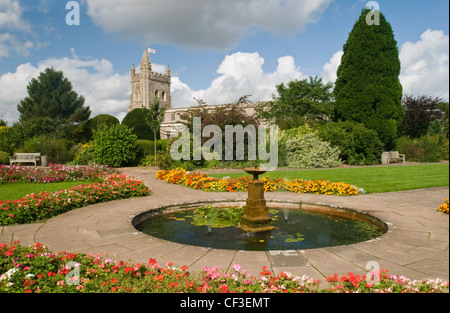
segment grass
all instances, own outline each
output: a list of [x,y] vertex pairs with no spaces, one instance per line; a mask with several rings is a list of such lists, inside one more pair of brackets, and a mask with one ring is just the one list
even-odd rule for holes
[[20,199],[27,195],[34,193],[34,194],[38,194],[43,191],[54,192],[80,185],[83,185],[91,182],[76,181],[76,182],[43,183],[22,183],[8,184],[0,185],[0,200],[4,201],[9,200],[15,200]]
[[[269,172],[263,175],[272,178],[277,178],[317,180],[327,180],[331,182],[344,182],[365,189],[367,193],[378,193],[427,188],[449,186],[449,164],[425,164],[421,165],[387,166],[338,168],[334,169],[316,169],[279,171]],[[227,176],[236,178],[247,175],[244,173],[222,173],[220,174],[210,174],[211,177],[222,178]]]

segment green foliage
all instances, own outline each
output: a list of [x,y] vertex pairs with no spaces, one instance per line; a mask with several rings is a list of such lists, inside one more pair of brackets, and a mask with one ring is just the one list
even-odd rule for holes
[[94,133],[95,161],[99,164],[108,165],[114,167],[118,167],[130,165],[135,162],[137,155],[137,143],[136,145],[137,136],[132,133],[131,129],[124,125],[114,125],[110,127],[102,127]]
[[95,149],[91,140],[90,142],[83,145],[82,144],[78,144],[75,148],[75,156],[72,163],[76,165],[90,165],[94,163],[95,155]]
[[[209,125],[216,125],[222,130],[222,151],[218,153],[222,156],[225,155],[226,147],[226,137],[225,132],[226,126],[241,126],[244,128],[253,125],[256,131],[259,123],[255,116],[251,116],[247,115],[243,106],[248,102],[247,99],[250,96],[242,96],[237,102],[218,107],[214,111],[209,110],[201,100],[196,100],[200,103],[198,106],[189,108],[186,112],[180,115],[183,122],[192,134],[193,132],[194,117],[201,118],[201,129],[203,129]],[[244,162],[248,162],[248,134],[245,132],[244,141]],[[236,151],[236,136],[233,137],[233,157],[229,159],[237,160]],[[192,161],[195,167],[203,167],[205,161],[202,153],[202,159],[199,161]],[[201,139],[203,144],[210,140],[214,136],[211,133],[210,137],[202,137]],[[191,159],[193,159],[193,140],[191,135],[190,143]]]
[[439,120],[437,118],[434,122],[429,125],[428,129],[426,134],[430,136],[435,135],[442,135],[444,134],[443,129]]
[[98,129],[100,125],[104,124],[108,126],[110,126],[120,124],[120,121],[115,117],[111,115],[107,114],[102,114],[95,117],[90,120],[90,129],[94,131]]
[[399,135],[406,136],[413,138],[419,138],[427,133],[429,126],[436,120],[440,120],[444,118],[445,108],[441,98],[434,98],[427,96],[421,96],[416,98],[411,96],[405,96],[402,100],[403,106],[405,107],[406,111],[404,119],[402,123],[399,127]]
[[136,142],[137,145],[139,150],[141,150],[141,153],[144,155],[142,156],[153,155],[154,157],[154,142],[150,140],[142,140],[138,139]]
[[12,136],[11,127],[5,126],[0,126],[0,151],[3,151],[12,155],[14,151],[14,149],[12,149]]
[[321,140],[314,134],[307,134],[300,137],[288,138],[284,144],[286,152],[286,162],[288,167],[295,168],[315,168],[336,167],[341,164],[339,157],[339,149],[333,147],[327,142]]
[[333,84],[323,84],[322,79],[315,77],[310,77],[310,79],[292,81],[286,86],[282,84],[276,86],[277,90],[278,96],[274,96],[274,101],[265,103],[257,108],[260,117],[266,120],[274,121],[281,129],[287,129],[303,125],[306,121],[329,120],[332,114],[333,104],[333,100],[331,90]]
[[443,131],[448,140],[449,138],[449,102],[442,102],[439,107],[444,113],[442,124],[443,126]]
[[155,157],[152,155],[147,155],[140,161],[139,166],[144,167],[156,166],[155,165]]
[[51,134],[58,137],[78,141],[82,141],[86,136],[88,131],[87,122],[91,113],[90,108],[84,106],[85,99],[72,90],[72,85],[70,81],[64,77],[63,72],[54,70],[53,68],[47,68],[44,72],[40,73],[39,77],[32,79],[27,88],[28,96],[19,102],[17,108],[20,114],[20,123],[24,123],[29,132],[26,138],[30,138],[40,135]]
[[325,141],[329,142],[334,147],[338,147],[340,150],[340,158],[346,163],[352,165],[366,165],[379,164],[383,148],[383,146],[376,131],[367,128],[361,123],[346,122],[328,123],[319,128],[320,138]]
[[401,154],[405,154],[408,161],[421,162],[439,162],[442,160],[448,160],[449,156],[449,146],[448,139],[443,135],[436,135],[430,136],[426,135],[419,138],[411,138],[407,136],[403,136],[398,139],[396,144],[396,148]]
[[366,127],[376,130],[386,149],[392,148],[397,136],[397,126],[402,122],[405,112],[401,102],[402,96],[402,87],[399,80],[400,64],[398,49],[391,26],[386,20],[384,15],[380,13],[380,25],[369,26],[366,22],[366,17],[370,10],[365,9],[353,28],[344,47],[344,54],[337,72],[337,79],[334,91],[336,103],[335,108],[335,120],[362,122]]
[[70,141],[49,136],[45,135],[41,135],[30,139],[25,141],[23,146],[19,150],[19,152],[30,153],[41,153],[41,155],[48,155],[48,161],[57,164],[64,164],[72,160],[74,156],[74,152]]
[[150,110],[143,108],[139,108],[133,110],[126,115],[121,124],[124,125],[131,129],[133,134],[136,135],[137,139],[148,140],[153,140],[154,136],[153,132],[149,125],[147,124],[146,120],[146,116],[150,114]]
[[9,154],[5,152],[0,150],[0,165],[3,164],[9,164],[10,159],[10,155]]

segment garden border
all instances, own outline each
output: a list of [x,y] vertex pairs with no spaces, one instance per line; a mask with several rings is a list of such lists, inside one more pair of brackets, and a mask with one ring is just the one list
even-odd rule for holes
[[371,241],[345,246],[306,250],[265,252],[261,251],[233,251],[202,248],[172,243],[141,234],[135,230],[131,223],[137,215],[168,203],[218,200],[222,201],[233,200],[245,201],[246,193],[225,193],[205,192],[167,183],[156,179],[155,173],[148,169],[132,168],[121,170],[129,176],[137,177],[151,187],[152,195],[148,197],[129,199],[98,204],[66,213],[39,224],[0,227],[0,242],[12,242],[19,239],[25,245],[37,242],[47,245],[54,251],[66,251],[88,253],[108,253],[118,259],[146,263],[150,257],[154,258],[161,264],[172,260],[177,266],[188,265],[191,271],[201,270],[205,267],[221,266],[225,270],[230,270],[232,264],[237,263],[253,275],[257,275],[264,265],[276,273],[286,271],[319,279],[324,282],[327,275],[345,275],[349,272],[362,275],[367,274],[366,266],[369,261],[379,262],[381,268],[387,269],[393,274],[406,276],[411,279],[440,278],[448,281],[449,272],[449,220],[448,215],[437,211],[443,200],[448,197],[449,187],[444,187],[379,194],[372,194],[349,197],[286,193],[266,193],[266,200],[298,201],[339,206],[366,212],[383,220],[389,225],[389,231],[381,238]]

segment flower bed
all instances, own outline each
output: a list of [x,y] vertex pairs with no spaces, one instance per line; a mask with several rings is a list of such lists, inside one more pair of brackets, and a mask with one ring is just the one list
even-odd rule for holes
[[446,199],[444,203],[439,207],[438,211],[441,212],[448,214],[449,214],[449,199]]
[[449,293],[449,284],[440,280],[411,281],[402,276],[388,275],[386,270],[380,272],[379,281],[373,282],[373,278],[367,282],[365,277],[360,277],[351,273],[340,278],[336,275],[327,278],[331,288],[321,289],[319,280],[303,276],[298,276],[284,272],[276,276],[264,266],[258,277],[252,277],[237,264],[233,264],[231,272],[225,274],[219,267],[205,268],[199,273],[190,273],[186,265],[176,269],[170,261],[163,267],[150,257],[148,264],[130,264],[124,261],[112,259],[107,255],[91,255],[63,252],[53,253],[46,247],[38,243],[29,247],[23,247],[17,241],[14,245],[0,244],[0,292],[33,293],[175,293],[183,292],[194,293],[310,293],[348,293],[359,292],[374,293],[378,292],[413,293],[423,292],[434,293]]
[[[220,179],[209,177],[207,175],[194,172],[187,172],[184,169],[178,168],[173,170],[158,171],[156,176],[157,178],[168,182],[206,191],[230,192],[247,191],[248,185],[252,178],[248,177]],[[260,179],[264,184],[265,191],[288,191],[298,193],[310,193],[331,195],[348,196],[364,193],[363,190],[351,185],[343,183],[334,183],[327,181],[314,181],[298,179],[294,180],[287,180],[279,178],[271,179],[266,176]]]
[[118,171],[107,166],[77,166],[55,165],[51,164],[48,168],[36,167],[23,167],[0,165],[0,184],[23,183],[47,183],[69,181],[101,181],[105,175],[119,173]]
[[103,182],[82,185],[52,193],[50,192],[42,192],[38,194],[32,194],[18,200],[0,201],[0,225],[25,224],[49,218],[71,210],[97,203],[129,198],[145,196],[149,194],[149,189],[144,183],[130,178],[123,174],[111,174],[104,176],[95,177]]

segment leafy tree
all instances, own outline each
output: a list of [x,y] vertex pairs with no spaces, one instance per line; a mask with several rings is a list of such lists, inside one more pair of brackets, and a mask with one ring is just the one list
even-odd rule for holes
[[409,136],[412,138],[419,138],[427,133],[429,127],[435,120],[444,118],[444,113],[441,109],[443,100],[440,97],[434,98],[424,95],[419,97],[405,96],[402,101],[406,111],[404,120],[403,121],[399,128],[399,134]]
[[154,149],[155,165],[157,161],[157,137],[160,132],[160,126],[164,119],[165,113],[167,109],[167,107],[165,106],[161,106],[159,100],[156,100],[151,106],[148,113],[145,115],[145,119],[146,123],[151,130],[152,130],[154,138],[153,137],[154,143]]
[[333,109],[333,97],[331,91],[332,87],[332,83],[323,84],[322,79],[315,77],[310,77],[309,79],[292,81],[285,85],[284,83],[276,86],[277,90],[278,96],[274,96],[274,101],[263,104],[257,108],[260,117],[266,120],[275,122],[281,129],[285,129],[294,128],[305,124],[306,120],[325,121],[330,119]]
[[[244,128],[249,125],[253,125],[257,130],[258,122],[257,116],[251,116],[247,115],[243,106],[250,101],[248,101],[249,94],[240,98],[237,102],[228,104],[223,106],[218,106],[212,110],[208,110],[208,108],[204,101],[195,99],[198,103],[198,106],[192,107],[180,115],[180,117],[185,125],[187,126],[191,133],[193,133],[193,129],[194,117],[198,117],[201,118],[201,130],[208,125],[216,125],[221,129],[222,133],[222,157],[226,148],[225,141],[225,130],[226,126],[235,126],[240,125]],[[245,150],[244,155],[247,156],[248,146],[248,136],[246,133],[244,140]],[[209,137],[201,137],[202,143],[209,141],[213,135]],[[233,147],[236,147],[236,137],[233,140]],[[233,149],[234,153],[233,160],[236,160],[235,155],[237,149]],[[203,164],[198,164],[196,165],[200,166]]]
[[27,134],[29,139],[38,135],[53,134],[61,138],[76,140],[82,141],[88,131],[87,122],[90,116],[91,112],[89,107],[84,106],[85,100],[84,96],[79,96],[72,88],[72,84],[64,75],[62,71],[57,71],[52,68],[48,68],[43,72],[41,72],[37,79],[33,78],[27,87],[28,96],[19,102],[17,108],[20,114],[19,122],[31,131]]
[[405,112],[401,102],[402,96],[402,88],[399,77],[401,67],[397,45],[391,26],[386,20],[384,16],[380,11],[380,25],[368,25],[366,18],[371,10],[365,9],[355,24],[343,48],[344,52],[337,74],[337,80],[335,84],[335,120],[362,122],[366,127],[376,130],[386,149],[391,149],[394,145],[397,134],[397,128],[402,122]]

